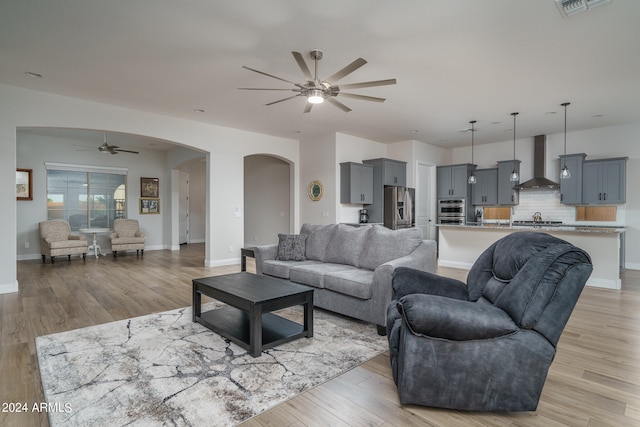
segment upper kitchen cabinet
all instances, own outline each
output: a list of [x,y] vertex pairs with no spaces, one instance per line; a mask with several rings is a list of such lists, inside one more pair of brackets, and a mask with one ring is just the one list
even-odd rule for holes
[[437,166],[437,197],[440,199],[450,199],[459,198],[464,199],[471,196],[470,185],[468,182],[468,177],[471,171],[476,169],[476,165],[470,164],[459,164],[459,165]]
[[582,203],[587,205],[600,204],[622,204],[626,203],[626,162],[628,158],[616,158],[596,160],[588,160],[583,162],[582,175]]
[[374,185],[381,184],[382,186],[386,185],[397,186],[406,186],[406,162],[399,161],[385,158],[365,160],[362,163],[372,165],[374,168]]
[[351,162],[340,163],[340,185],[341,189],[340,196],[340,203],[357,204],[369,204],[373,202],[373,186],[374,168],[370,165]]
[[586,155],[587,154],[581,153],[576,154],[564,155],[560,155],[560,169],[562,169],[566,164],[571,174],[570,178],[560,179],[560,202],[567,205],[578,205],[582,204],[583,196],[582,188],[583,186],[583,165]]
[[364,160],[363,163],[373,168],[373,201],[367,203],[368,214],[370,223],[380,223],[384,222],[384,188],[386,185],[393,186],[406,186],[406,162],[384,158]]
[[516,205],[519,201],[518,197],[519,191],[513,188],[518,185],[520,181],[511,181],[510,177],[514,169],[520,174],[520,160],[509,160],[507,161],[498,161],[497,203],[499,205]]
[[475,169],[476,182],[477,183],[471,186],[472,204],[477,206],[492,205],[496,205],[498,202],[498,169],[494,168],[490,169]]

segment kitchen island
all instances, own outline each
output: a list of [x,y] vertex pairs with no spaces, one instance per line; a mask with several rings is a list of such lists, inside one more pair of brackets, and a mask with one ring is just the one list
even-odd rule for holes
[[609,227],[570,225],[550,226],[513,226],[508,224],[480,223],[473,223],[464,225],[438,225],[439,234],[438,253],[438,265],[457,268],[470,269],[475,261],[483,251],[496,241],[507,235],[515,232],[528,231],[547,233],[569,242],[585,251],[590,255],[594,268],[586,285],[611,289],[621,289],[620,271],[624,263],[624,227]]

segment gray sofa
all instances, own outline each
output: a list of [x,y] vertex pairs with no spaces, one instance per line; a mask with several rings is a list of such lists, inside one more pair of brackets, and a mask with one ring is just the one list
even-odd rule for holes
[[391,230],[379,225],[356,227],[343,224],[319,225],[304,224],[298,236],[279,235],[279,244],[255,247],[256,273],[273,276],[314,287],[314,306],[377,324],[380,335],[386,334],[386,309],[392,298],[391,282],[395,269],[399,267],[409,267],[435,274],[436,264],[436,242],[423,240],[420,230],[415,228],[396,230]]

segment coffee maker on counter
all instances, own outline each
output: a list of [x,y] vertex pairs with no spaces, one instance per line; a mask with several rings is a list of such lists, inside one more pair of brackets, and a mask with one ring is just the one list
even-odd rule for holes
[[359,212],[359,223],[364,224],[364,223],[368,223],[369,217],[367,209],[361,209]]

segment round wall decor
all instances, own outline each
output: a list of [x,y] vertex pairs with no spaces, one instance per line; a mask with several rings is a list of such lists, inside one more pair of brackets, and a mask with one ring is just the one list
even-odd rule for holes
[[310,183],[308,191],[309,196],[311,200],[316,201],[320,200],[323,194],[323,187],[322,183],[318,180],[315,180]]

